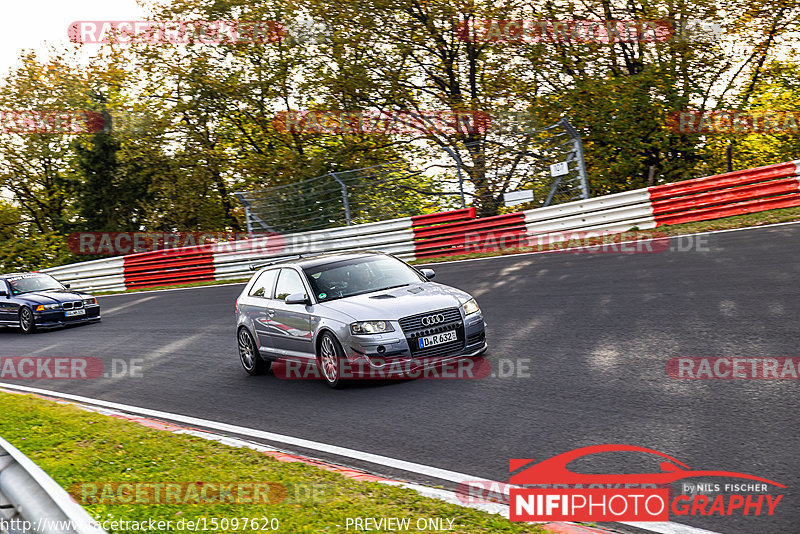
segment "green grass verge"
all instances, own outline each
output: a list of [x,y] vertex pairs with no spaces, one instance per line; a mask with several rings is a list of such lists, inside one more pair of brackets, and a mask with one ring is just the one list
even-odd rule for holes
[[[661,226],[653,230],[643,230],[642,233],[653,233],[659,236],[672,236],[721,230],[741,228],[796,221],[800,221],[800,207],[765,211],[706,221],[702,221],[666,226]],[[410,262],[414,264],[426,264],[460,260],[509,255],[531,252],[531,249],[521,249],[510,248],[503,250],[471,253],[467,254],[420,259]]]
[[[285,501],[273,504],[83,504],[89,513],[101,521],[173,521],[196,521],[214,518],[276,518],[280,524],[279,533],[345,532],[347,517],[387,517],[410,518],[412,526],[419,518],[448,518],[455,519],[453,533],[545,533],[541,527],[511,522],[501,517],[423,497],[413,491],[377,483],[356,481],[306,464],[282,462],[252,450],[236,448],[195,437],[170,433],[33,397],[0,392],[0,434],[40,466],[65,489],[77,484],[106,483],[231,483],[270,483],[283,485],[287,491]],[[135,532],[157,532],[153,530],[111,529],[112,533]],[[265,532],[248,528],[231,529],[227,532]]]

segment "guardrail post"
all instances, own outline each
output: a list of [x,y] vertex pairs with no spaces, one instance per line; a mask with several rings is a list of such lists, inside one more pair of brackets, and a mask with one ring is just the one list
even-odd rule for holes
[[590,195],[582,145],[582,141],[579,133],[569,122],[566,118],[562,118],[559,122],[566,131],[570,134],[573,139],[573,149],[575,153],[578,166],[578,172],[581,190],[581,199],[588,199]]
[[457,165],[457,175],[459,183],[461,206],[462,209],[466,207],[463,178],[461,170],[463,163],[459,155],[449,147],[446,146],[442,148],[456,161]]
[[339,183],[342,189],[342,193],[345,212],[347,226],[351,226],[351,217],[349,203],[347,186],[345,184],[342,180],[338,178],[334,172],[328,173]]

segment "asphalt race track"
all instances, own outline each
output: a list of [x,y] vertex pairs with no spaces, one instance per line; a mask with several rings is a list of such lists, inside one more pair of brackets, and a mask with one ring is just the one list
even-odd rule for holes
[[[610,443],[638,445],[664,452],[695,469],[737,471],[772,479],[788,486],[773,517],[670,517],[674,521],[725,533],[797,533],[800,523],[800,445],[798,380],[678,380],[666,376],[666,362],[674,357],[800,357],[800,224],[706,235],[689,250],[647,254],[538,254],[435,265],[437,280],[474,294],[486,315],[490,348],[486,356],[495,368],[515,375],[472,380],[421,380],[390,383],[360,383],[336,392],[318,381],[281,380],[273,376],[249,377],[238,363],[234,327],[234,301],[243,286],[237,285],[102,297],[103,323],[27,336],[10,329],[0,331],[0,356],[89,356],[99,358],[110,368],[112,360],[143,359],[142,376],[76,380],[1,380],[240,425],[397,458],[495,480],[507,480],[509,458],[545,459],[582,446]],[[579,471],[636,473],[658,471],[658,463],[641,456],[616,454],[601,462],[569,466]],[[447,484],[350,460],[330,459],[414,481]]]

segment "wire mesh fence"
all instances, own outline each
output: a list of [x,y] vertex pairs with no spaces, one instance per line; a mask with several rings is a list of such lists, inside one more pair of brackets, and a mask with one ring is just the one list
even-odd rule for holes
[[267,231],[280,233],[311,230],[371,222],[456,208],[460,206],[459,192],[453,180],[436,180],[419,170],[413,170],[404,162],[394,162],[387,164],[340,172],[335,172],[290,184],[253,191],[234,193],[245,207],[249,232]]
[[[486,191],[498,207],[506,197],[506,206],[519,205],[525,209],[547,206],[590,197],[580,136],[565,118],[547,128],[533,129],[527,122],[506,118],[505,128],[497,128],[478,139],[443,147],[437,162],[424,170],[415,170],[408,162],[400,161],[353,170],[334,172],[289,184],[235,194],[245,208],[249,232],[273,232],[282,233],[329,228],[454,209],[471,205]],[[509,193],[517,200],[509,203]]]
[[[517,202],[506,205],[523,205],[527,209],[559,204],[590,197],[580,136],[567,119],[562,119],[556,123],[542,129],[534,129],[523,121],[508,122],[505,128],[500,128],[480,140],[464,144],[461,150],[455,149],[451,155],[470,175],[470,182],[475,183],[479,177],[485,181],[488,189],[508,198],[518,198]],[[527,195],[514,195],[518,192],[527,192]]]

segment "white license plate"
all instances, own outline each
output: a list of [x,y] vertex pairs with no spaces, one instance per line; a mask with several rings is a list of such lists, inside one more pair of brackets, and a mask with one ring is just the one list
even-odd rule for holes
[[418,339],[418,346],[420,349],[453,341],[456,341],[457,339],[456,331],[443,332],[443,333],[426,336],[422,337]]
[[65,311],[65,316],[68,317],[72,317],[85,315],[85,313],[86,313],[84,309],[81,309],[77,310],[71,310]]

